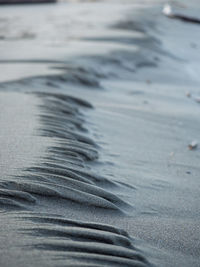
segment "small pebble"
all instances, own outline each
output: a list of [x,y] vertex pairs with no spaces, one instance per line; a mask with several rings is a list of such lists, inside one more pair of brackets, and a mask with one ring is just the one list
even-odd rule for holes
[[146,82],[147,84],[151,84],[152,83],[151,80],[147,79]]
[[191,93],[190,92],[186,92],[186,95],[188,98],[191,97]]
[[196,141],[191,142],[188,146],[188,149],[191,150],[193,150],[197,148],[198,144]]

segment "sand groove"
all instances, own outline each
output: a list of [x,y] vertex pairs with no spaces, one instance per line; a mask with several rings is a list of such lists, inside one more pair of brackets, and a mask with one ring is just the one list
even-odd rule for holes
[[22,215],[21,220],[24,226],[23,228],[19,230],[22,235],[29,235],[31,245],[27,245],[27,249],[34,249],[46,252],[57,253],[60,257],[60,266],[65,266],[64,261],[70,259],[70,267],[73,262],[77,266],[85,266],[81,263],[87,264],[86,266],[106,266],[146,266],[150,264],[147,261],[133,245],[133,242],[126,232],[120,229],[108,225],[69,220],[56,215],[28,214],[29,213]]
[[47,155],[43,157],[40,163],[36,166],[28,168],[24,171],[24,175],[13,177],[6,181],[2,180],[1,185],[0,194],[3,198],[0,203],[4,206],[19,206],[21,209],[21,204],[29,206],[37,202],[38,196],[51,200],[52,198],[57,199],[62,199],[66,201],[71,201],[83,206],[91,206],[103,209],[109,209],[124,212],[124,208],[128,208],[129,204],[126,203],[121,199],[109,191],[105,187],[110,188],[118,186],[116,183],[104,177],[99,176],[93,173],[90,169],[88,162],[95,161],[98,157],[98,147],[92,139],[88,135],[88,131],[85,127],[85,123],[84,117],[80,110],[85,109],[92,108],[92,105],[84,100],[56,93],[45,93],[40,92],[34,94],[42,100],[39,106],[40,112],[39,117],[41,126],[38,131],[42,138],[50,138],[55,145],[48,148]]
[[[82,110],[92,108],[90,104],[80,99],[58,94],[46,93],[37,93],[36,95],[41,101],[39,107],[39,114],[40,126],[37,132],[41,139],[50,139],[52,145],[48,146],[46,153],[37,164],[25,169],[21,175],[0,179],[0,206],[3,211],[19,210],[13,218],[13,213],[6,213],[6,220],[16,220],[17,226],[9,230],[8,235],[13,231],[20,235],[18,247],[23,250],[24,255],[34,252],[39,254],[41,262],[47,257],[52,266],[145,266],[150,265],[133,245],[133,241],[125,231],[108,225],[71,220],[57,215],[50,215],[50,211],[55,209],[55,202],[58,209],[66,209],[68,215],[68,208],[75,205],[78,209],[85,210],[86,214],[91,209],[100,214],[113,214],[117,216],[127,211],[130,205],[113,193],[112,189],[120,188],[120,184],[92,172],[91,167],[92,162],[98,160],[98,146],[89,136]],[[47,207],[48,213],[33,213],[33,210],[42,210],[46,212]]]

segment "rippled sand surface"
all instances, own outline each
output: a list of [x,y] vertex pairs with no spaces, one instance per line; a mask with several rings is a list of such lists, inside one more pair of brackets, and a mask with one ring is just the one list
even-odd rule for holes
[[[0,266],[7,266],[156,266],[199,266],[200,256],[200,213],[199,144],[195,149],[189,150],[188,145],[195,140],[200,144],[199,133],[200,129],[199,118],[200,111],[199,66],[199,25],[173,20],[161,14],[164,2],[160,0],[141,1],[111,0],[109,1],[61,1],[56,4],[7,6],[0,6],[0,166]],[[189,2],[174,1],[172,5],[174,11],[198,17],[200,8],[197,0]]]

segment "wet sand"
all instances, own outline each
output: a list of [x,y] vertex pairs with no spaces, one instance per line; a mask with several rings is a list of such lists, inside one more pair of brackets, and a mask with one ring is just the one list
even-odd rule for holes
[[[194,140],[199,141],[199,62],[199,25],[191,24],[169,19],[162,14],[163,1],[114,1],[76,2],[72,1],[40,6],[9,6],[0,9],[1,28],[0,33],[0,100],[1,152],[0,209],[1,213],[0,228],[1,243],[0,266],[199,266],[200,246],[199,239],[200,228],[199,221],[200,188],[199,171],[199,147],[190,151],[187,146]],[[183,8],[178,1],[173,4],[173,9],[196,17],[199,9],[197,1],[193,1],[189,4],[185,0]]]

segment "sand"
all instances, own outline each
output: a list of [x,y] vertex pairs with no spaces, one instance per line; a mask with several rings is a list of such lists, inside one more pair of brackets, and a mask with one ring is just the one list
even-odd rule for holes
[[[1,177],[0,184],[0,249],[0,266],[199,266],[200,244],[199,206],[200,202],[199,157],[199,70],[199,25],[170,19],[162,14],[164,1],[131,1],[111,0],[90,2],[84,1],[68,1],[55,4],[28,6],[5,6],[0,8],[0,83],[0,138],[1,149],[0,158]],[[189,2],[173,2],[172,7],[175,13],[198,17],[199,6],[197,0]],[[193,141],[197,142],[198,146],[191,150],[187,146]]]

